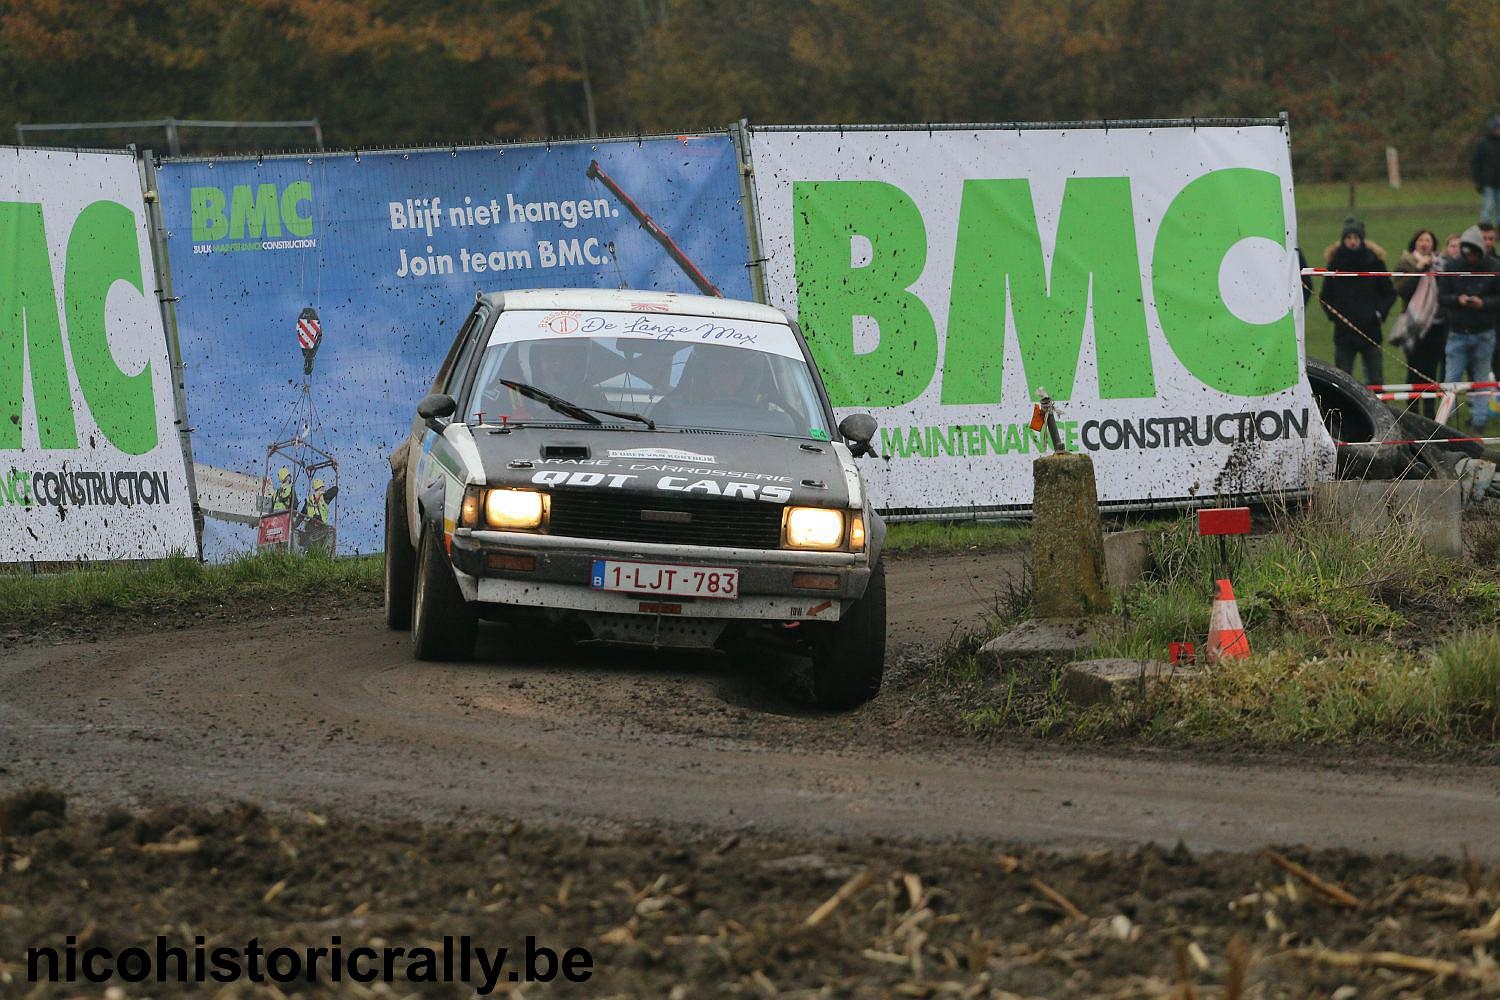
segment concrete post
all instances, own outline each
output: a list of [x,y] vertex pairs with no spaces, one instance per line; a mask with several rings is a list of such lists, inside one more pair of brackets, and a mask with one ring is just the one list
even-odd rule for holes
[[1042,457],[1033,463],[1034,480],[1032,553],[1035,618],[1080,618],[1108,614],[1111,608],[1109,592],[1105,584],[1104,544],[1094,469],[1091,456],[1063,452]]

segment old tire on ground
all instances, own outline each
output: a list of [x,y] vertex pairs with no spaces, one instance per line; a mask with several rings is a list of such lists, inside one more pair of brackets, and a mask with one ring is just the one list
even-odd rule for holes
[[389,629],[403,631],[411,629],[415,554],[412,549],[401,485],[394,477],[388,484],[385,503],[385,537],[383,581],[385,620]]
[[886,639],[886,593],[884,564],[878,561],[874,567],[865,593],[838,622],[820,627],[811,640],[812,665],[809,678],[813,703],[822,708],[837,710],[853,708],[873,698],[879,691],[883,676]]
[[428,526],[423,531],[417,554],[412,604],[412,648],[416,659],[427,661],[466,660],[472,656],[477,633],[477,615],[464,599],[443,549],[441,536]]
[[1405,438],[1392,411],[1364,385],[1335,366],[1309,359],[1306,366],[1306,372],[1324,422],[1334,439],[1347,444],[1338,448],[1336,474],[1340,479],[1388,479],[1421,478],[1425,465],[1413,475],[1413,469],[1419,467],[1414,454],[1407,446],[1380,443]]

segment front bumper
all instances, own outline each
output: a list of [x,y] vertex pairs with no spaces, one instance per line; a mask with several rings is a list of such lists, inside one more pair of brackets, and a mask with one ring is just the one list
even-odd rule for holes
[[[452,538],[451,557],[464,598],[482,603],[583,613],[661,616],[722,620],[837,621],[851,603],[864,594],[871,573],[864,553],[768,550],[618,541],[487,530],[457,529]],[[739,597],[732,600],[614,592],[591,589],[589,583],[593,562],[601,558],[734,568],[740,571]],[[527,572],[491,568],[488,557],[492,554],[533,557],[535,569]],[[792,582],[797,573],[813,573],[836,578],[836,586],[830,589],[797,588]]]

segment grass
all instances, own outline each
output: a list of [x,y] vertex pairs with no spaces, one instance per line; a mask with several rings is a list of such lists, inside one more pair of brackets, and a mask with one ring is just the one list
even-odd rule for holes
[[[1500,601],[1494,600],[1495,570],[1436,557],[1423,551],[1416,533],[1399,524],[1380,533],[1354,534],[1332,517],[1304,514],[1282,518],[1276,532],[1230,548],[1230,575],[1251,643],[1306,656],[1357,651],[1370,646],[1418,648],[1453,615],[1487,624],[1500,621]],[[1126,593],[1120,605],[1126,623],[1097,652],[1107,656],[1162,657],[1168,642],[1207,634],[1210,586],[1216,575],[1217,549],[1197,539],[1192,519],[1184,519],[1150,540],[1154,573],[1150,580]]]
[[1237,739],[1260,743],[1342,743],[1377,740],[1421,746],[1500,737],[1500,630],[1472,630],[1441,641],[1432,650],[1416,653],[1370,647],[1323,656],[1308,656],[1280,649],[1239,663],[1205,671],[1180,685],[1160,690],[1136,710],[1127,710],[1150,736],[1192,741]]
[[[1399,525],[1378,535],[1355,535],[1331,518],[1284,514],[1276,532],[1231,551],[1231,577],[1254,655],[1246,660],[1201,667],[1195,674],[1136,694],[1119,704],[1081,708],[1066,701],[1055,665],[1037,664],[995,677],[974,656],[984,636],[965,637],[947,649],[935,682],[967,692],[962,722],[975,734],[1013,733],[1086,739],[1132,738],[1155,743],[1199,745],[1381,742],[1411,746],[1459,745],[1500,738],[1500,568],[1492,561],[1449,561],[1426,555]],[[1152,539],[1152,572],[1119,600],[1120,624],[1102,640],[1093,655],[1163,659],[1172,640],[1202,642],[1208,628],[1210,583],[1215,574],[1216,549],[1202,544],[1186,518]],[[1017,592],[1000,611],[988,635],[1027,615],[1025,593]]]
[[1007,548],[1029,543],[1031,532],[1030,523],[969,521],[955,522],[917,522],[900,522],[889,524],[885,544],[886,550],[905,553],[962,551],[979,548]]
[[[1479,196],[1467,182],[1448,180],[1407,181],[1401,189],[1392,189],[1384,183],[1364,183],[1355,188],[1355,206],[1350,210],[1348,184],[1336,183],[1299,184],[1295,185],[1299,242],[1312,266],[1324,266],[1323,250],[1339,239],[1343,221],[1351,213],[1366,223],[1367,238],[1385,249],[1387,266],[1395,268],[1413,233],[1422,228],[1434,230],[1440,246],[1448,234],[1461,231],[1478,221]],[[1317,287],[1308,305],[1306,331],[1308,356],[1333,363],[1333,325],[1316,303]],[[1385,346],[1385,381],[1392,384],[1407,381],[1404,357],[1400,350]],[[1395,311],[1384,326],[1387,333],[1400,309],[1399,300]]]
[[380,557],[334,558],[317,551],[302,556],[283,553],[251,553],[224,563],[204,564],[182,554],[151,563],[103,565],[51,573],[35,573],[13,568],[0,574],[0,627],[14,628],[68,616],[110,611],[147,611],[170,607],[215,605],[262,600],[288,601],[302,596],[334,596],[379,591],[383,566]]

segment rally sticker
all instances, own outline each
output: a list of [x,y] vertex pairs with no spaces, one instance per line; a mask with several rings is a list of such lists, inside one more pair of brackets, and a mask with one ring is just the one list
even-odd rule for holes
[[554,334],[566,335],[578,332],[581,323],[579,311],[574,310],[560,310],[546,314],[537,325],[542,329]]
[[695,453],[689,451],[669,448],[633,448],[635,449],[608,450],[608,458],[664,460],[711,464],[717,464],[714,456]]

